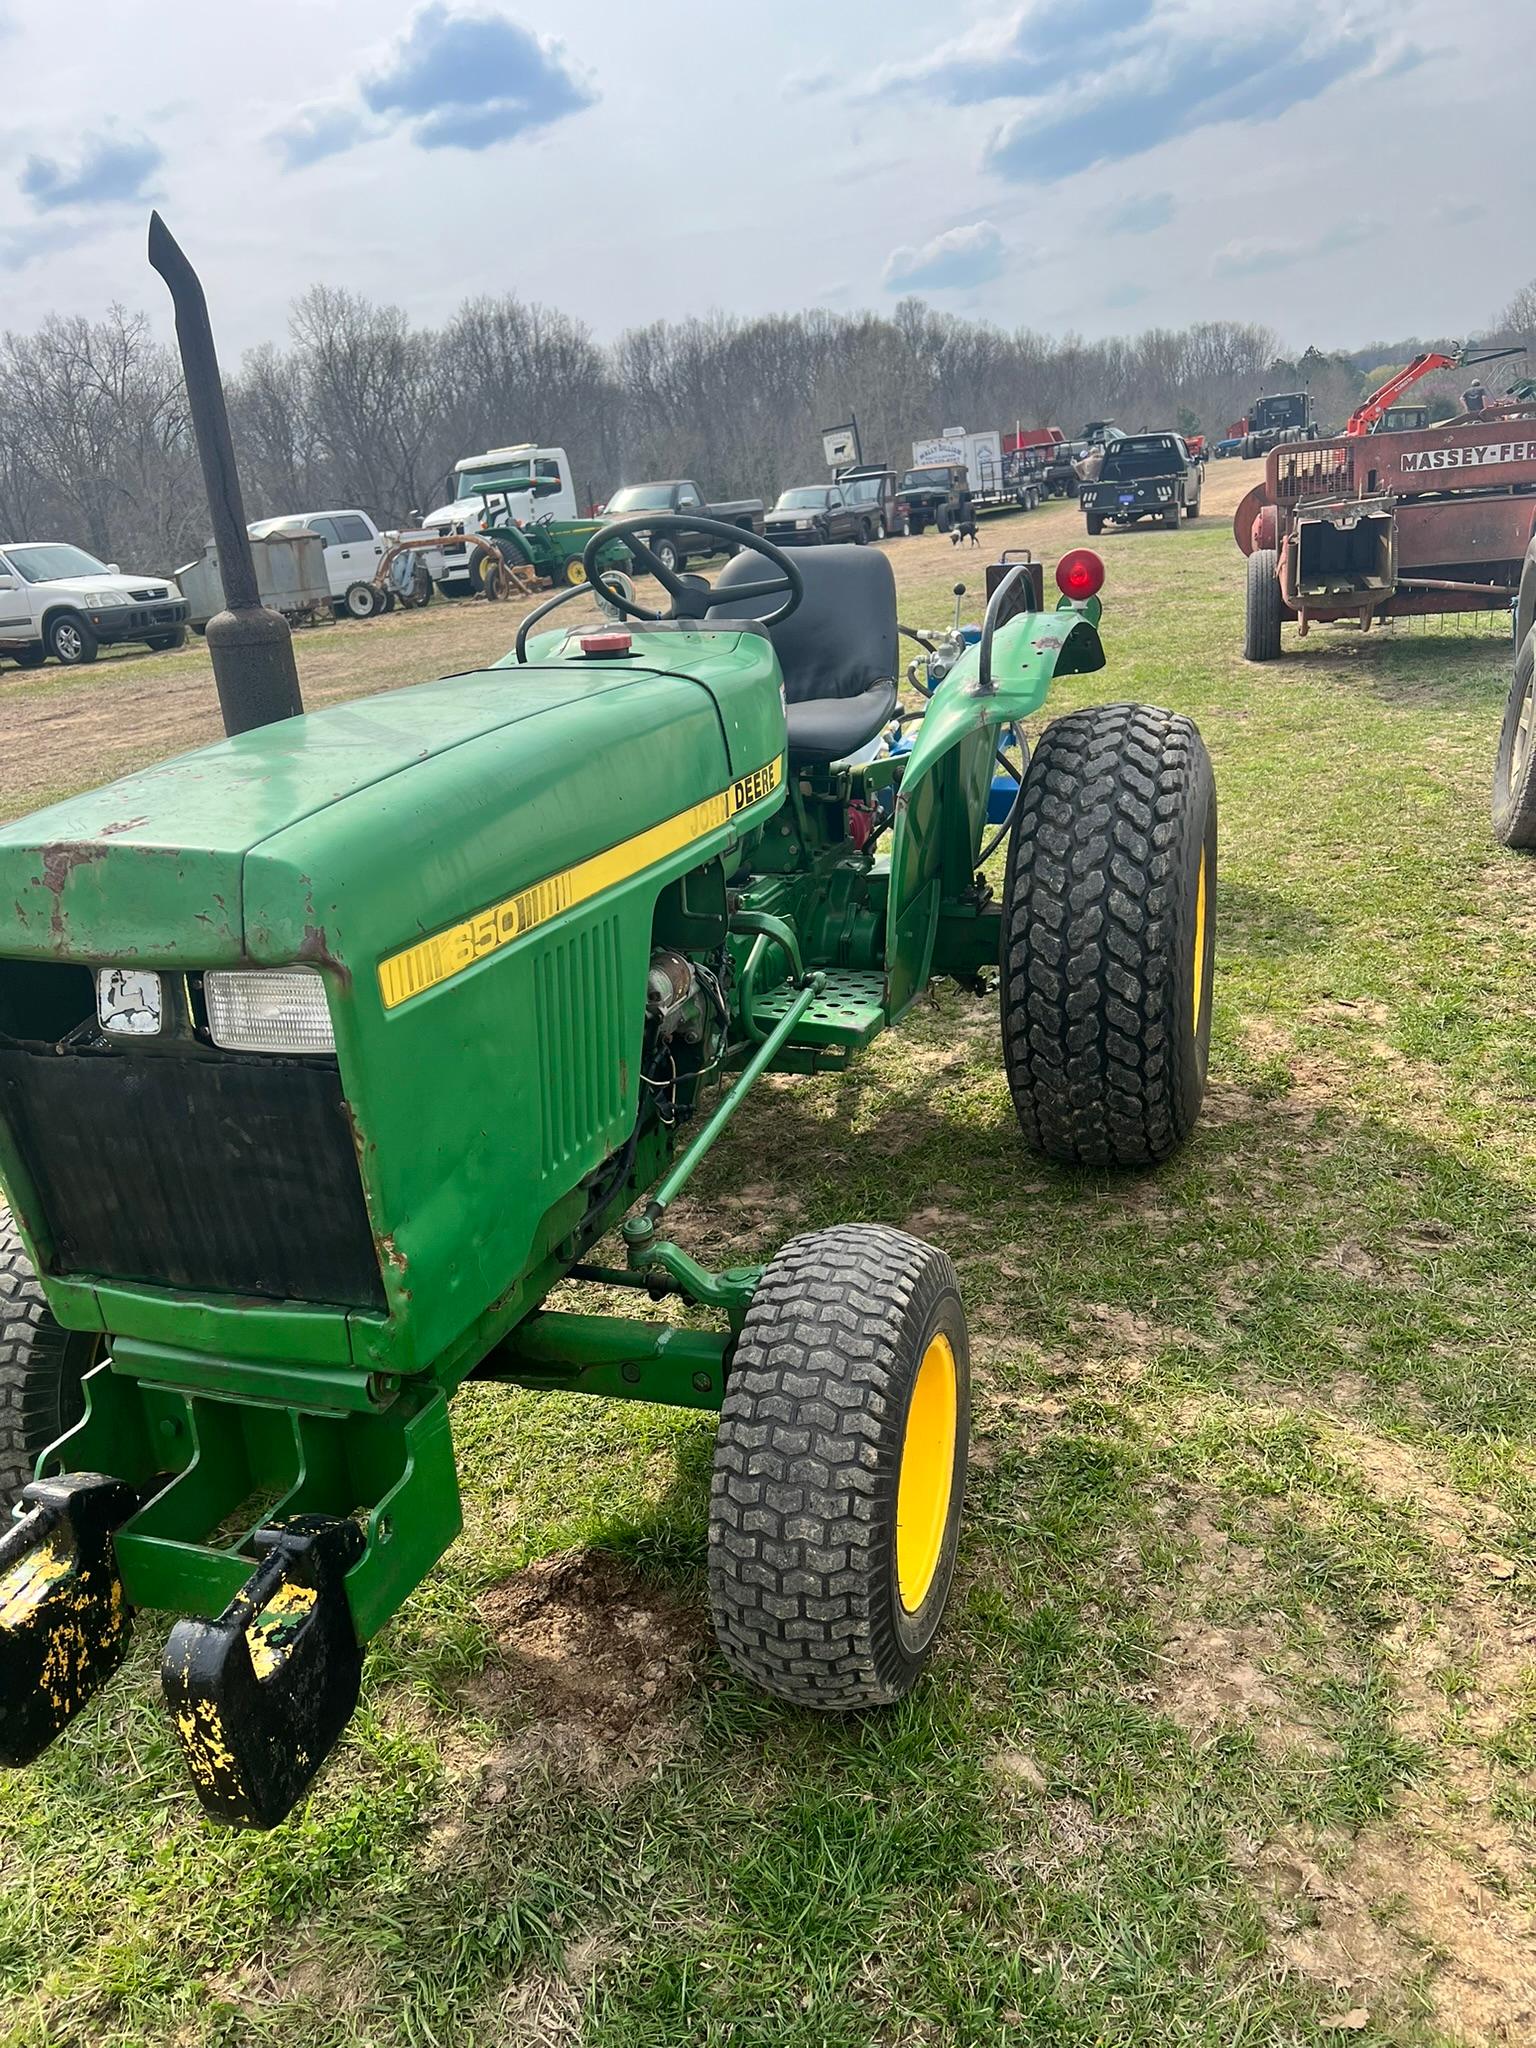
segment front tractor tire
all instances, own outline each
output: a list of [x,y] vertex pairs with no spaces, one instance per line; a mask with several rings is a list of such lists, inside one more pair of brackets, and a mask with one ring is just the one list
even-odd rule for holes
[[1270,548],[1257,548],[1248,556],[1246,576],[1244,659],[1257,663],[1278,659],[1282,651],[1282,607],[1277,550]]
[[1197,727],[1185,716],[1141,705],[1112,705],[1072,713],[1048,726],[1028,766],[1014,818],[1005,877],[1001,981],[1002,1037],[1006,1071],[1023,1136],[1032,1151],[1058,1162],[1096,1167],[1160,1164],[1182,1145],[1197,1119],[1206,1085],[1211,1018],[1217,864],[1217,797],[1209,758]]
[[968,1452],[970,1403],[967,1327],[953,1266],[943,1251],[892,1228],[855,1224],[804,1235],[785,1245],[766,1269],[746,1316],[721,1413],[709,1518],[709,1599],[719,1648],[735,1671],[783,1700],[811,1709],[841,1712],[891,1704],[912,1690],[931,1652],[953,1578]]
[[97,1361],[101,1339],[94,1334],[66,1331],[55,1321],[11,1217],[0,1208],[0,1523],[30,1480],[39,1454],[82,1418],[82,1377]]

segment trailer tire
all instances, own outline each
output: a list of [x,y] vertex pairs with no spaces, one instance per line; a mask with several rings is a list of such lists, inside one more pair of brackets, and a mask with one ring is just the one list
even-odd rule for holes
[[1030,761],[1015,809],[1004,887],[1000,997],[1004,1063],[1021,1130],[1031,1151],[1058,1162],[1090,1166],[1141,1166],[1163,1162],[1185,1141],[1198,1116],[1206,1087],[1214,958],[1218,811],[1213,772],[1199,729],[1187,717],[1154,707],[1123,703],[1077,711],[1048,725]]
[[360,580],[348,585],[340,602],[348,617],[359,620],[371,619],[383,610],[383,595],[372,583]]
[[889,1227],[851,1224],[803,1235],[782,1247],[759,1282],[735,1350],[716,1444],[709,1521],[709,1603],[719,1648],[735,1671],[783,1700],[819,1711],[843,1712],[894,1703],[912,1690],[929,1658],[953,1578],[968,1452],[970,1399],[967,1327],[954,1267],[943,1250]]
[[55,1321],[11,1216],[0,1207],[0,1518],[7,1512],[31,1478],[38,1454],[78,1421],[83,1413],[82,1378],[98,1358],[102,1341],[98,1333],[66,1331]]
[[1536,850],[1536,632],[1528,633],[1518,655],[1496,752],[1492,793],[1492,825],[1495,837],[1503,846],[1522,851]]
[[1278,659],[1282,651],[1281,629],[1282,611],[1277,550],[1257,548],[1247,558],[1245,612],[1244,659],[1257,663]]

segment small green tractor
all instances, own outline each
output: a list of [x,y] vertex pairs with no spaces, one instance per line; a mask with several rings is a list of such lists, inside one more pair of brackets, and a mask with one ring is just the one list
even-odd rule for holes
[[[886,1224],[848,1223],[795,1238],[765,1265],[709,1270],[668,1232],[674,1201],[762,1075],[835,1073],[946,977],[979,995],[999,969],[1002,1058],[1027,1149],[1084,1167],[1148,1167],[1187,1137],[1205,1091],[1215,923],[1217,801],[1205,746],[1187,718],[1127,703],[1068,713],[1045,728],[1021,777],[999,898],[981,860],[995,757],[1054,682],[1102,668],[1098,558],[1064,557],[1049,606],[1036,563],[1005,568],[981,628],[925,702],[909,753],[882,744],[899,702],[896,586],[883,553],[837,546],[797,558],[733,527],[717,537],[739,551],[712,586],[655,558],[664,517],[593,532],[583,562],[594,584],[621,547],[666,593],[661,612],[611,578],[605,624],[562,626],[547,600],[497,667],[265,724],[0,829],[0,1177],[15,1223],[0,1239],[0,1486],[20,1502],[0,1544],[0,1762],[32,1761],[118,1668],[139,1610],[171,1613],[162,1685],[198,1796],[222,1820],[270,1827],[303,1795],[355,1708],[365,1650],[461,1528],[450,1407],[466,1380],[672,1403],[719,1413],[708,1535],[708,1604],[725,1661],[784,1701],[835,1712],[893,1703],[915,1684],[938,1630],[955,1563],[969,1430],[968,1326],[946,1253]],[[632,1288],[634,1317],[596,1311]]]
[[[478,493],[487,507],[481,537],[493,544],[507,565],[525,568],[535,578],[557,585],[579,586],[587,582],[586,551],[589,542],[602,526],[597,520],[559,520],[542,515],[520,522],[506,517],[507,495],[527,485],[517,480],[509,482],[490,481],[479,486]],[[630,552],[611,540],[598,551],[601,568],[622,573],[631,567]],[[497,597],[503,594],[492,557],[484,556],[478,566],[477,579],[486,596]]]

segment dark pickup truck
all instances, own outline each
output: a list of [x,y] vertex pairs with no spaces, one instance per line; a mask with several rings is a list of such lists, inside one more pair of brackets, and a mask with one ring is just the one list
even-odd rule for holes
[[1176,528],[1182,513],[1192,521],[1200,511],[1202,469],[1181,436],[1171,433],[1123,436],[1105,446],[1097,479],[1081,483],[1079,494],[1089,536],[1101,533],[1107,521],[1126,526],[1148,519],[1159,519],[1164,526]]
[[846,502],[856,510],[874,515],[877,525],[877,536],[882,539],[894,536],[904,531],[904,520],[897,506],[895,472],[886,467],[872,464],[843,471],[836,477]]
[[[761,499],[708,503],[691,478],[638,483],[619,488],[604,509],[604,517],[615,519],[652,511],[686,518],[689,514],[725,523],[761,536],[764,530],[764,506]],[[667,532],[653,544],[653,552],[667,570],[682,571],[691,557],[708,558],[723,552],[720,543],[709,535]],[[650,537],[643,529],[637,529],[649,545]]]
[[777,545],[810,545],[850,542],[862,544],[873,539],[879,527],[876,507],[859,508],[848,503],[840,485],[794,487],[783,491],[767,516],[765,536]]

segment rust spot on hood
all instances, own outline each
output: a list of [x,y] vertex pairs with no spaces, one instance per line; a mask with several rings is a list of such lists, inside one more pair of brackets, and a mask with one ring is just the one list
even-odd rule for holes
[[65,941],[62,896],[69,879],[77,867],[93,864],[104,857],[105,849],[95,842],[58,842],[42,849],[41,885],[52,895],[51,930],[55,941],[62,947]]

